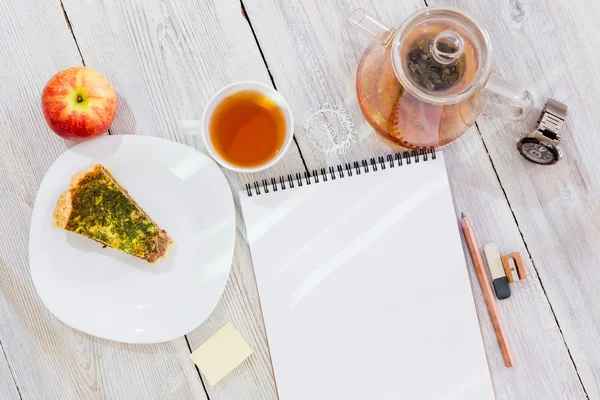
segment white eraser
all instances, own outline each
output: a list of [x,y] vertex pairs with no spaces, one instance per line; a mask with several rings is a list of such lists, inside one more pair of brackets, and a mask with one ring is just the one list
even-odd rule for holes
[[216,384],[251,355],[254,352],[231,323],[228,323],[190,355],[191,358],[208,381],[212,387]]
[[500,253],[498,247],[493,243],[487,243],[484,247],[484,252],[490,273],[492,277],[492,280],[500,278],[506,276],[502,263]]

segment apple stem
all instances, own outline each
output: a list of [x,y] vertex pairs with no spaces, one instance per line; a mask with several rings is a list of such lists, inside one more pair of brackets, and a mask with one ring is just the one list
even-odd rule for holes
[[77,95],[76,101],[79,103],[80,103],[84,100],[83,99],[81,95]]

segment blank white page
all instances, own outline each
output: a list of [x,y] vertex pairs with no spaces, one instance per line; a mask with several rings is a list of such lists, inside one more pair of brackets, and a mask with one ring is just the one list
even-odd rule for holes
[[370,172],[303,186],[250,196],[244,190],[240,195],[278,392],[281,400],[383,399],[494,399],[494,394],[469,281],[443,158],[438,152],[437,159]]

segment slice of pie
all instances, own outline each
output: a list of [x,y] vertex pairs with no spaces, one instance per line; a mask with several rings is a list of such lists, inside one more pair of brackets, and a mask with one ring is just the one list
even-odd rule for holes
[[108,169],[97,164],[74,175],[71,179],[69,190],[61,195],[54,212],[55,226],[70,231],[80,234],[105,245],[143,259],[151,263],[158,263],[168,255],[173,246],[173,242],[164,230],[160,229],[116,180]]

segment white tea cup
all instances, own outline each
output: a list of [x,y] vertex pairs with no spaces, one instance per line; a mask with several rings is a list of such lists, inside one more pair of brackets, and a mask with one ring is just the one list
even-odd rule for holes
[[[280,93],[270,86],[256,81],[240,81],[231,84],[221,89],[210,99],[203,112],[201,121],[191,120],[183,120],[179,121],[179,128],[185,133],[202,136],[204,145],[206,150],[212,158],[224,167],[233,171],[249,173],[261,171],[271,167],[283,157],[293,141],[294,122],[291,110],[287,102]],[[210,130],[210,125],[211,119],[216,108],[222,101],[236,93],[245,91],[253,91],[258,92],[267,97],[281,109],[285,119],[285,136],[283,144],[275,156],[261,165],[249,167],[238,166],[227,161],[216,151],[211,139]]]

